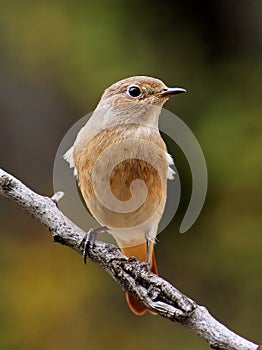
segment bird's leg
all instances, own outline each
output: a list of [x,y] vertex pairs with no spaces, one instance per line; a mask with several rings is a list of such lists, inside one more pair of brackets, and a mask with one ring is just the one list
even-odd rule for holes
[[93,246],[93,245],[96,240],[98,232],[99,233],[100,233],[108,231],[108,229],[106,226],[102,226],[104,227],[91,228],[85,235],[81,241],[79,247],[83,246],[83,255],[84,263],[86,264],[89,248]]
[[146,239],[147,255],[146,262],[148,266],[148,270],[150,270],[151,261],[152,249],[152,243],[150,237],[149,239],[147,235],[146,234]]

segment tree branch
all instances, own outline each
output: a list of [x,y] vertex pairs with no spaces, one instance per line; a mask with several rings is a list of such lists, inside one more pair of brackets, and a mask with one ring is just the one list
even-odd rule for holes
[[[118,248],[111,244],[96,241],[88,246],[88,255],[91,260],[102,267],[124,290],[132,294],[148,307],[167,319],[178,322],[204,338],[213,349],[222,350],[262,350],[262,347],[243,338],[231,331],[211,316],[206,308],[198,305],[192,300],[186,296],[165,280],[147,271],[145,264],[133,258],[128,258],[123,255]],[[47,227],[52,234],[54,241],[67,246],[77,251],[78,253],[83,254],[83,247],[82,242],[86,233],[78,227],[59,210],[57,206],[57,201],[64,195],[60,191],[51,198],[35,193],[14,177],[0,169],[0,194],[13,201],[25,210],[42,224]]]

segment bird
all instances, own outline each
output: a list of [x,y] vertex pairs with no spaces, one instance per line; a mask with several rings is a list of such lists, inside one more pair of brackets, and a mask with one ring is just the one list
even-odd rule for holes
[[[186,92],[182,87],[169,88],[159,79],[146,76],[135,76],[118,81],[105,90],[96,108],[87,122],[79,132],[72,147],[64,155],[65,160],[73,167],[79,188],[88,209],[100,225],[106,226],[116,241],[123,254],[129,257],[134,256],[139,260],[147,263],[151,272],[158,274],[154,248],[159,223],[164,211],[167,193],[167,180],[174,178],[174,172],[171,167],[173,163],[172,157],[168,154],[166,145],[160,134],[158,125],[161,109],[171,96]],[[126,293],[126,299],[129,307],[134,314],[142,315],[146,312],[154,313],[132,295]]]

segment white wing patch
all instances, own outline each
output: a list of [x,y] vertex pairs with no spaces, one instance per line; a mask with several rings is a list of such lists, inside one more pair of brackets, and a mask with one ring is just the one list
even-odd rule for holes
[[76,177],[77,173],[77,169],[76,171],[74,160],[73,157],[73,150],[74,146],[72,146],[63,156],[63,157],[69,164],[70,168],[74,168],[74,174]]
[[172,165],[174,165],[174,161],[172,157],[169,153],[166,152],[166,158],[169,165],[170,165],[168,168],[167,178],[170,179],[174,179],[175,171],[170,167]]

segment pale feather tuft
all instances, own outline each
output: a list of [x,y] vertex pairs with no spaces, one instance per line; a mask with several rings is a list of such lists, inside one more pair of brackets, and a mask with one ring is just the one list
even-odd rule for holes
[[168,168],[167,178],[170,179],[174,179],[175,171],[170,167],[172,165],[174,165],[174,161],[172,157],[169,153],[166,152],[166,158],[169,165],[170,165]]
[[77,169],[75,167],[75,163],[73,157],[73,150],[74,146],[72,146],[63,156],[63,157],[69,164],[70,168],[74,168],[74,174],[76,177],[77,173]]

